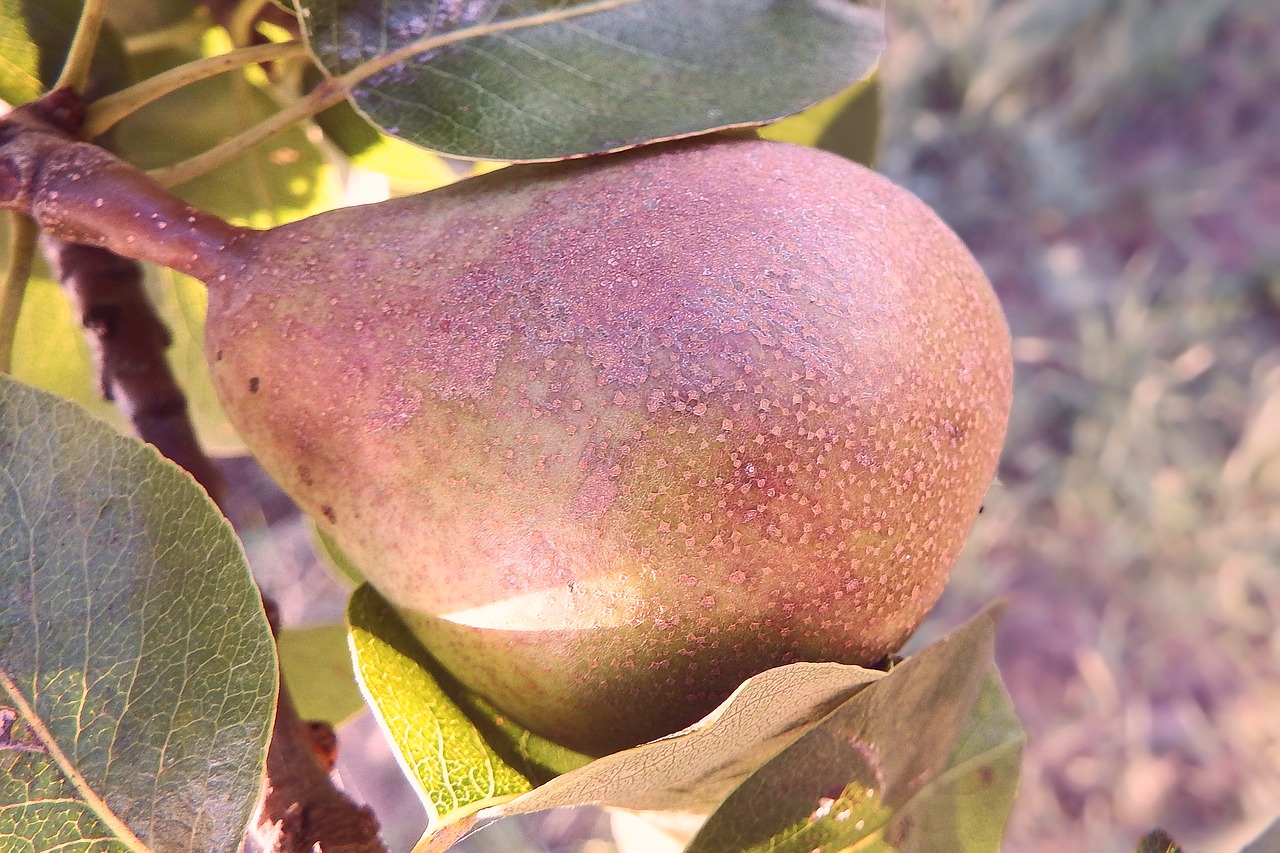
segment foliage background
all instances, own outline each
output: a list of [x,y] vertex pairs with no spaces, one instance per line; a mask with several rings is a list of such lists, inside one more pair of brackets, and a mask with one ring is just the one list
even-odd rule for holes
[[[1001,476],[942,603],[915,642],[931,640],[997,595],[1011,599],[997,652],[1029,738],[1023,782],[1006,842],[1009,851],[1128,850],[1151,825],[1163,825],[1192,850],[1234,851],[1280,811],[1280,240],[1280,102],[1280,6],[1265,0],[890,0],[890,47],[881,67],[886,110],[879,168],[935,206],[972,247],[995,283],[1010,317],[1018,366],[1014,414]],[[249,550],[289,623],[339,620],[344,591],[315,565],[296,515],[263,484],[236,505]],[[367,717],[346,724],[340,772],[377,806],[395,849],[409,847],[421,825],[417,807]],[[501,849],[534,842],[547,849],[615,850],[600,816],[581,813],[554,817],[490,840]],[[658,849],[630,828],[632,849]]]

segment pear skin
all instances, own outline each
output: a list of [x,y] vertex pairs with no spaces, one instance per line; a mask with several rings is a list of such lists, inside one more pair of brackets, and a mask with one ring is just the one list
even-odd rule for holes
[[215,383],[230,417],[268,470],[356,563],[450,672],[523,725],[575,749],[600,755],[672,732],[698,720],[751,674],[798,660],[874,664],[901,647],[937,599],[995,473],[1009,413],[1012,369],[1007,324],[984,273],[957,237],[920,200],[872,172],[824,152],[757,140],[703,140],[551,165],[512,167],[423,195],[331,212],[241,239],[211,284],[206,345]]

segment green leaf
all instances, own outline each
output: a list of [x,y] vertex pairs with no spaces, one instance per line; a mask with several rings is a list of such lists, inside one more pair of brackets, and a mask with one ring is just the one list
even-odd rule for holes
[[348,631],[345,625],[336,624],[282,629],[277,639],[282,675],[301,718],[305,720],[321,720],[336,726],[365,707],[365,702],[355,680],[348,643]]
[[227,455],[245,453],[245,446],[223,410],[210,375],[204,347],[204,328],[208,298],[206,286],[195,279],[153,264],[144,264],[144,280],[152,303],[172,338],[165,357],[188,401],[188,412],[202,446],[207,452]]
[[348,103],[343,102],[316,116],[316,123],[356,166],[385,175],[399,194],[424,192],[444,186],[463,177],[465,172],[456,170],[441,156],[379,131],[354,111]]
[[116,31],[127,37],[154,33],[170,29],[185,21],[194,21],[197,6],[188,0],[112,0],[106,6],[107,19]]
[[1023,736],[992,666],[995,620],[990,610],[893,669],[887,676],[861,691],[758,770],[717,808],[687,849],[687,853],[727,850],[794,851],[838,851],[857,845],[858,850],[996,852],[1016,786]]
[[450,37],[454,41],[413,55],[364,80],[354,90],[353,105],[377,125],[422,147],[470,159],[543,160],[621,149],[650,141],[767,122],[798,111],[842,90],[871,69],[883,45],[883,13],[877,0],[699,0],[575,0],[571,2],[528,0],[423,3],[418,0],[297,0],[311,49],[328,72],[338,75],[430,37]]
[[[83,3],[79,0],[0,0],[0,98],[14,106],[32,100],[51,87],[58,78],[77,25]],[[130,80],[128,61],[117,34],[110,26],[104,26],[100,33],[90,71],[90,84],[86,94],[92,98],[123,88]]]
[[[712,713],[683,732],[604,757],[558,777],[512,801],[483,810],[473,817],[472,825],[487,825],[501,817],[595,804],[645,811],[707,812],[717,807],[728,795],[765,762],[791,744],[836,707],[886,675],[882,671],[831,663],[797,663],[768,670],[747,680]],[[428,836],[415,848],[421,852],[445,849],[438,838]]]
[[534,735],[495,714],[487,704],[468,694],[433,661],[392,609],[371,587],[362,586],[353,594],[348,607],[351,648],[360,685],[429,813],[430,831],[436,831],[489,805],[534,789],[534,781],[587,760]]
[[[174,189],[185,201],[241,225],[264,228],[290,222],[336,206],[341,200],[335,176],[302,127],[296,125],[244,151],[233,161]],[[122,120],[113,131],[111,150],[143,169],[167,166],[203,152],[278,111],[271,97],[240,74],[222,74],[187,86],[152,103]],[[153,75],[199,57],[197,50],[168,49],[144,55],[136,60],[142,75]],[[204,54],[222,53],[229,45],[217,31],[208,32],[203,50]]]
[[365,583],[365,579],[361,571],[349,557],[339,549],[330,536],[313,523],[309,523],[309,528],[313,535],[313,542],[317,545],[316,550],[322,561],[332,570],[333,574],[348,582],[353,586],[359,586]]
[[70,402],[0,377],[0,712],[14,721],[0,740],[0,850],[80,850],[231,851],[239,845],[261,784],[276,692],[276,665],[270,631],[242,552],[229,526],[191,478],[142,443],[123,437]]
[[873,169],[879,145],[881,106],[879,74],[873,73],[838,95],[801,112],[760,129],[759,134],[762,138],[821,148]]
[[14,105],[25,103],[38,97],[44,89],[40,74],[40,52],[31,33],[31,28],[24,13],[22,0],[0,0],[0,99]]

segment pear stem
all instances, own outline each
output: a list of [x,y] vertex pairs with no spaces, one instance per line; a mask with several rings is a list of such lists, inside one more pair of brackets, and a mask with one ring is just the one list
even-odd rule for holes
[[43,114],[65,107],[65,89],[15,110],[0,120],[0,207],[29,215],[47,235],[66,241],[104,248],[128,258],[151,261],[212,283],[229,268],[232,248],[253,230],[232,225],[215,216],[186,204],[130,165],[98,146],[74,140],[68,133],[45,121]]
[[35,223],[29,218],[15,211],[11,216],[9,260],[0,292],[0,373],[10,373],[17,325],[27,283],[31,273],[38,231]]

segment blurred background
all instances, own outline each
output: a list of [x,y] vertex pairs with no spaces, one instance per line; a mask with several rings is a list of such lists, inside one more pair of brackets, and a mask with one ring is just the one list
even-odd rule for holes
[[[1192,851],[1235,852],[1280,813],[1280,224],[1280,3],[1267,0],[889,0],[890,46],[878,73],[883,106],[877,167],[935,207],[977,254],[1001,296],[1013,331],[1017,374],[1014,409],[1002,471],[944,598],[912,644],[926,643],[999,596],[1009,601],[998,648],[1000,666],[1028,735],[1022,783],[1004,849],[1042,853],[1131,850],[1146,830],[1162,825]],[[268,498],[241,510],[272,528],[246,541],[290,625],[340,620],[344,588],[315,563],[304,531],[287,504]],[[340,772],[358,796],[376,803],[396,851],[412,847],[424,820],[367,713],[344,725]],[[608,820],[582,813],[547,818],[537,827],[509,828],[468,850],[659,850],[651,831],[631,825],[611,843]]]
[[934,206],[974,250],[999,292],[1012,328],[1017,369],[1014,409],[1001,475],[943,600],[925,630],[932,637],[997,595],[1010,600],[996,653],[1028,736],[1023,779],[1006,843],[1007,851],[1119,851],[1155,824],[1170,830],[1190,851],[1235,851],[1280,812],[1280,247],[1280,6],[1267,0],[890,0],[890,48],[881,68],[885,109],[879,168]]

